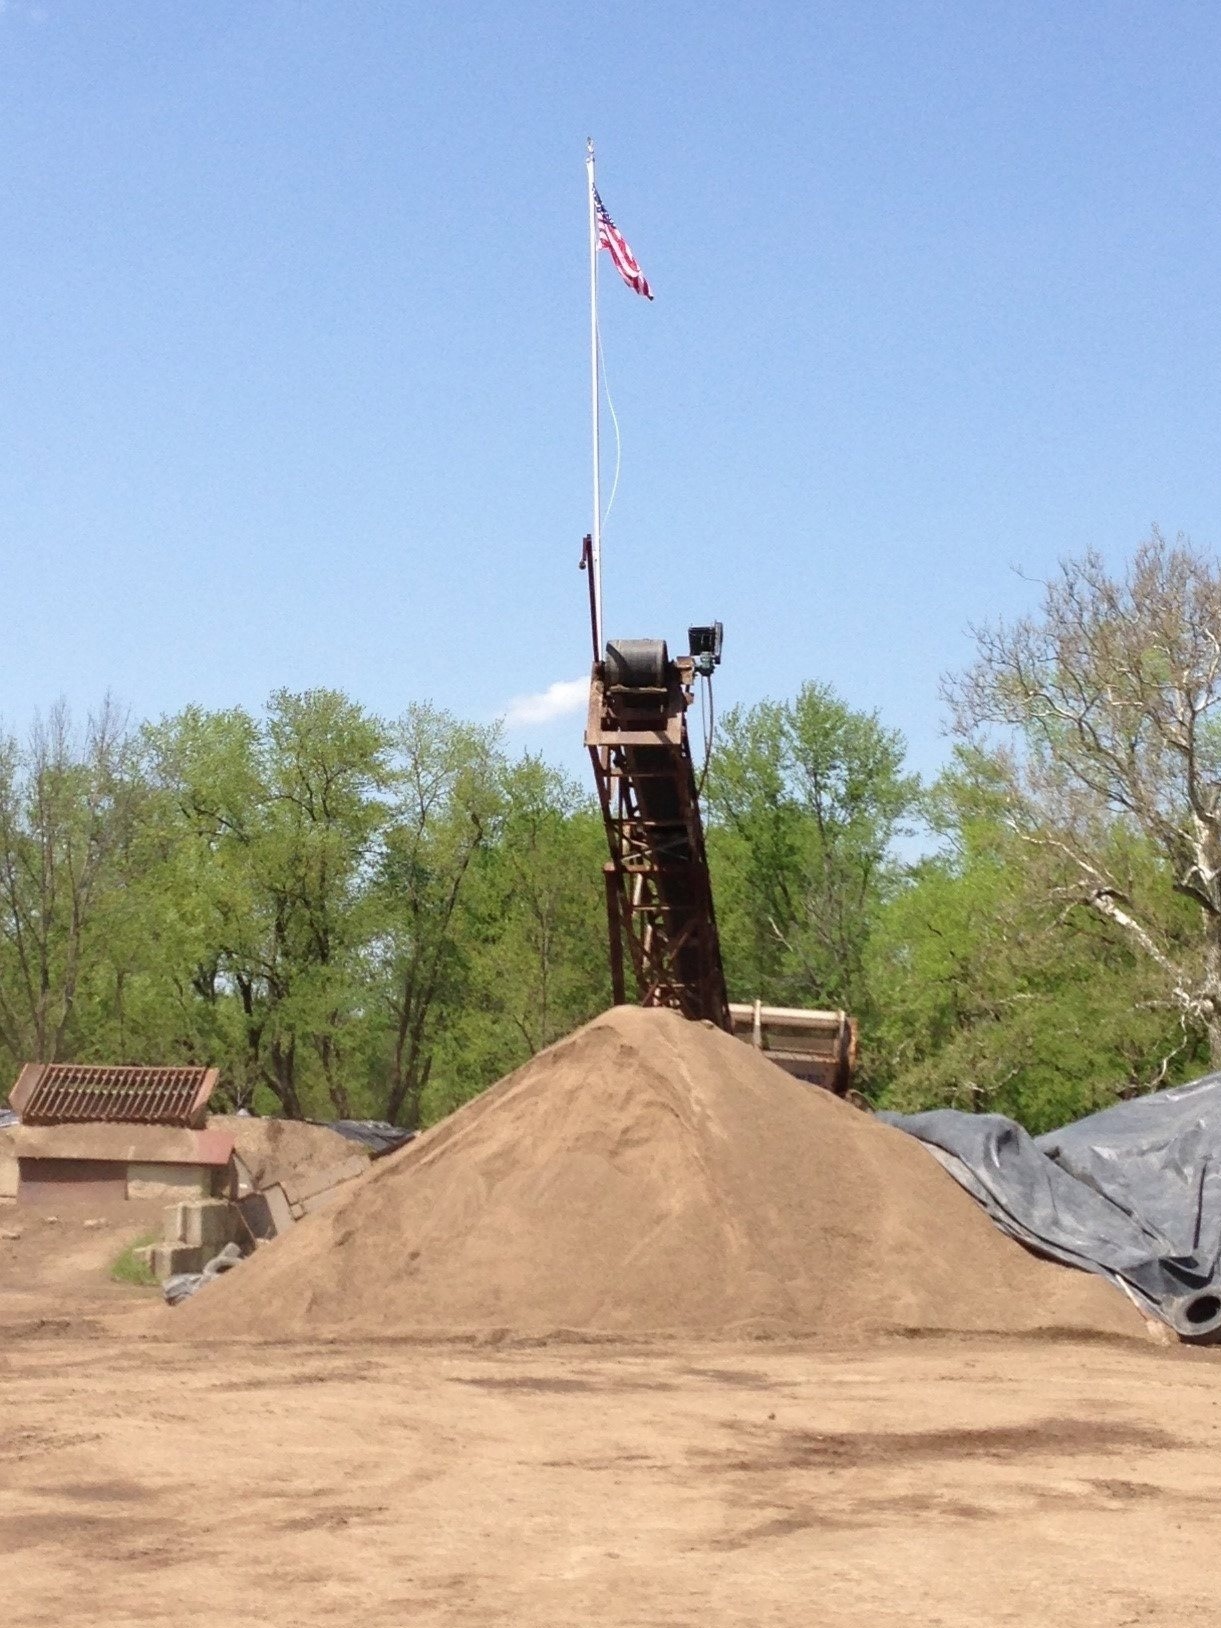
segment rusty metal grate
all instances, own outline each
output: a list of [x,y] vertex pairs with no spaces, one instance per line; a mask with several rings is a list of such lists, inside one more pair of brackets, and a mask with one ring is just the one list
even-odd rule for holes
[[207,1102],[219,1078],[217,1069],[196,1066],[168,1067],[117,1066],[60,1063],[25,1065],[9,1100],[27,1125],[43,1125],[97,1122],[122,1122],[198,1128],[205,1123]]

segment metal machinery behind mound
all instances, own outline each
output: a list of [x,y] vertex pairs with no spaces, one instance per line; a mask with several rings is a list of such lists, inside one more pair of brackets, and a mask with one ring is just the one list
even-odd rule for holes
[[692,656],[671,661],[664,641],[621,641],[608,643],[605,660],[593,668],[586,736],[612,857],[605,870],[613,993],[616,1004],[625,1003],[625,962],[630,961],[642,1005],[674,1007],[689,1018],[710,1020],[728,1031],[731,1021],[686,718],[696,666]]
[[850,1087],[856,1059],[856,1025],[844,1011],[770,1007],[758,1001],[750,1004],[731,1004],[730,1010],[734,1034],[766,1053],[771,1061],[798,1078],[843,1096]]
[[850,1086],[856,1051],[855,1025],[846,1013],[729,1004],[687,721],[697,673],[708,678],[720,656],[720,626],[691,629],[691,655],[671,660],[664,640],[611,641],[593,667],[585,742],[590,753],[610,851],[604,870],[614,1002],[626,1003],[629,964],[641,1005],[674,1008],[690,1019],[707,1020],[761,1049],[790,1073],[842,1095]]

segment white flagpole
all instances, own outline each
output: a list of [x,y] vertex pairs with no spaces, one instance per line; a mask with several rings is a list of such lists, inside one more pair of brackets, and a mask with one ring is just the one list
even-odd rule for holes
[[593,519],[591,537],[591,568],[593,576],[594,627],[594,641],[598,659],[602,656],[601,508],[600,473],[600,378],[597,304],[598,236],[595,202],[594,142],[588,138],[586,163],[588,184],[590,308],[591,388],[593,503]]

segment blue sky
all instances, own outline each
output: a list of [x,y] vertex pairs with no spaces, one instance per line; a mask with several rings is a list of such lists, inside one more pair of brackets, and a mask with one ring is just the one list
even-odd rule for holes
[[[1157,523],[1215,547],[1221,494],[1221,233],[1218,222],[1221,34],[1215,5],[965,0],[581,8],[547,3],[418,6],[401,0],[0,0],[0,150],[5,196],[0,282],[5,309],[0,474],[5,639],[0,714],[18,730],[59,694],[83,712],[109,689],[142,717],[197,702],[257,706],[275,686],[336,685],[387,714],[423,698],[479,719],[586,671],[587,627],[578,545],[589,524],[584,138],[597,139],[600,191],[656,289],[651,305],[619,285],[603,256],[603,339],[624,441],[621,486],[605,539],[607,632],[684,640],[688,620],[726,623],[720,703],[788,694],[820,678],[902,730],[926,773],[945,757],[938,678],[970,657],[969,623],[1026,609],[1056,558],[1095,545],[1118,561]],[[579,713],[518,729],[512,738],[581,770]]]

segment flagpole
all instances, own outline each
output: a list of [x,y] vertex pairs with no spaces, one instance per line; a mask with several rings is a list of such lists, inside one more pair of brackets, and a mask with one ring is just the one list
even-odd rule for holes
[[595,202],[594,142],[588,138],[586,162],[588,187],[591,384],[593,518],[591,536],[591,565],[593,589],[594,641],[597,657],[601,660],[602,642],[601,521],[599,344],[597,306],[598,238]]

